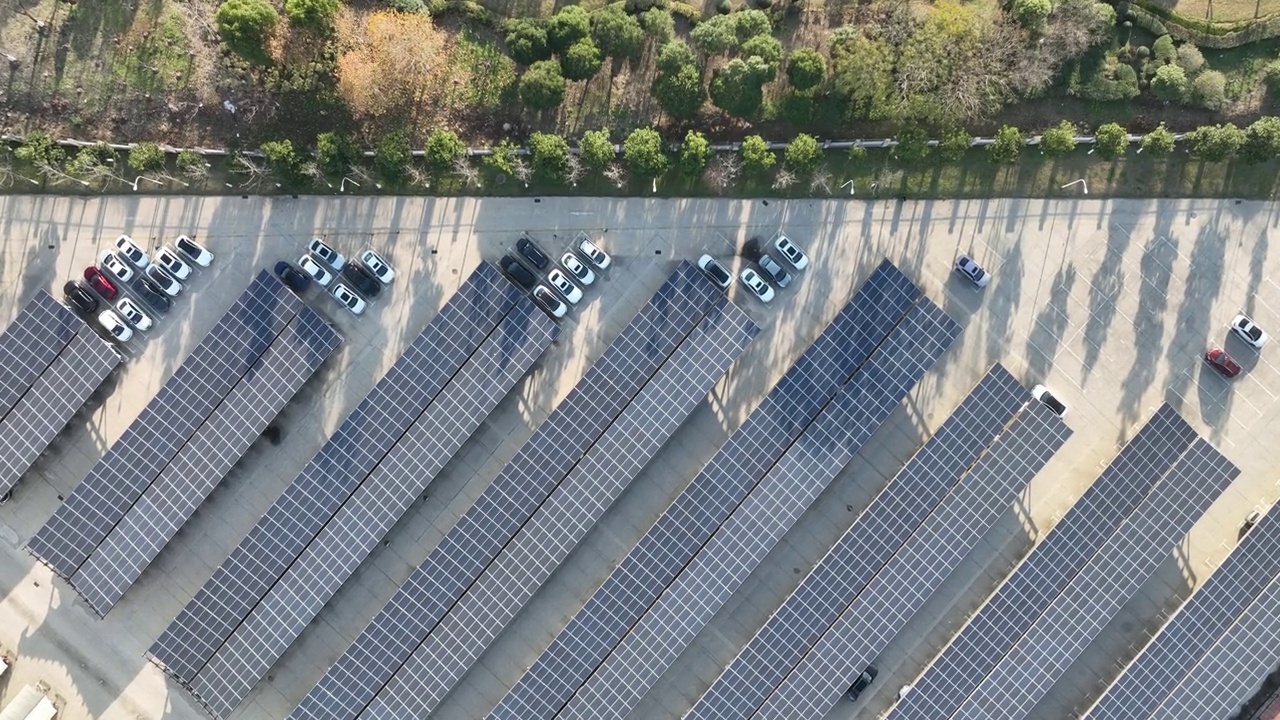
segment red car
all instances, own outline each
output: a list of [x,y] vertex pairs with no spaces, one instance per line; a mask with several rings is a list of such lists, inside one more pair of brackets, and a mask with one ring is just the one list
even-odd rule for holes
[[1240,374],[1242,370],[1241,366],[1235,361],[1222,349],[1211,349],[1205,355],[1205,361],[1212,367],[1224,376],[1228,378],[1233,378]]
[[113,300],[118,296],[119,290],[97,267],[91,266],[85,269],[83,274],[84,278],[92,288],[96,292],[107,301]]

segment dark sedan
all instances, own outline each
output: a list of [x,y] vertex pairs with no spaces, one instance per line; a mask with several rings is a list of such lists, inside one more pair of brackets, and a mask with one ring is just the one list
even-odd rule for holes
[[90,315],[98,309],[99,303],[92,293],[83,285],[74,281],[68,281],[63,287],[64,297],[71,308],[82,315]]
[[340,272],[355,290],[367,298],[371,299],[376,297],[381,292],[383,285],[372,272],[356,261],[352,260],[346,263]]

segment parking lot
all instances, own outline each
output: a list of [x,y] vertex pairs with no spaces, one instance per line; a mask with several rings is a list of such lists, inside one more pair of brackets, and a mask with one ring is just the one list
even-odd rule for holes
[[[149,250],[187,232],[217,255],[209,269],[198,269],[163,321],[123,345],[127,361],[22,481],[13,501],[0,509],[0,650],[18,658],[0,686],[4,699],[28,683],[45,682],[68,718],[204,718],[187,696],[143,659],[143,653],[292,478],[481,259],[498,260],[525,231],[555,257],[586,231],[615,261],[561,322],[563,333],[434,483],[236,714],[241,718],[281,718],[315,682],[681,259],[710,253],[736,274],[754,243],[783,230],[809,253],[813,263],[767,306],[735,286],[733,297],[765,330],[440,708],[440,718],[474,718],[489,710],[674,496],[790,365],[882,258],[888,257],[966,328],[957,342],[643,701],[633,718],[661,718],[682,714],[859,512],[995,361],[1029,385],[1043,382],[1070,405],[1071,438],[1000,522],[877,662],[881,674],[858,707],[869,717],[885,709],[1024,552],[1055,523],[1158,404],[1166,399],[1243,471],[1240,477],[1037,709],[1034,718],[1062,718],[1081,708],[1234,544],[1244,516],[1280,496],[1280,452],[1269,442],[1277,433],[1280,347],[1254,352],[1225,331],[1231,317],[1244,311],[1274,334],[1280,331],[1279,259],[1270,253],[1268,235],[1280,221],[1278,205],[1235,201],[969,201],[957,202],[518,199],[75,198],[8,196],[0,199],[0,323],[8,323],[38,287],[56,294],[123,231]],[[332,319],[346,341],[279,416],[279,437],[260,439],[106,619],[100,621],[22,547],[261,268],[299,257],[314,234],[349,256],[373,246],[396,267],[397,280],[358,318],[313,287],[306,302]],[[1225,347],[1246,371],[1232,381],[1216,375],[1200,358],[1209,346]],[[950,272],[953,258],[967,252],[994,275],[985,291]],[[844,703],[831,717],[854,717],[854,707]]]

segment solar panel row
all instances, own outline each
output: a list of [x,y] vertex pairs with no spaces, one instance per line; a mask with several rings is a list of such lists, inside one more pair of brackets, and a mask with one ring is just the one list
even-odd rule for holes
[[0,418],[4,418],[85,324],[73,312],[58,302],[46,291],[40,290],[23,308],[0,337]]
[[105,615],[142,573],[306,381],[342,342],[341,336],[324,319],[308,307],[303,308],[153,482],[70,579],[70,583],[98,615]]
[[889,720],[932,720],[949,717],[1010,648],[1146,496],[1196,438],[1195,432],[1170,405],[1164,404],[1126,445],[1079,500],[1016,569],[936,659],[889,716]]
[[169,379],[156,395],[28,544],[28,550],[64,578],[70,578],[217,406],[302,307],[300,300],[269,273],[263,270]]
[[935,433],[867,507],[779,609],[726,668],[685,717],[691,720],[733,720],[749,717],[809,649],[812,640],[824,632],[951,490],[1032,396],[1003,366],[995,365]]
[[479,655],[539,587],[695,407],[760,329],[725,297],[704,319],[542,506],[520,532],[375,697],[360,717],[389,719],[426,716],[437,705]]
[[923,293],[886,259],[820,335],[651,528],[491,714],[495,717],[516,720],[552,717],[703,544],[874,349]]
[[960,333],[961,326],[930,301],[922,298],[890,333],[857,374],[843,387],[685,568],[567,704],[560,716],[581,719],[623,718],[630,711],[822,491],[874,433]]
[[181,683],[189,683],[263,596],[359,486],[419,415],[516,303],[521,294],[491,263],[481,263],[322,447],[148,651],[151,659]]
[[558,335],[558,326],[529,300],[522,298],[322,530],[241,623],[189,685],[193,694],[215,717],[226,717],[234,710],[384,537],[458,450]]
[[377,616],[290,715],[297,720],[352,716],[365,706],[400,665],[626,407],[722,294],[690,263],[685,260],[647,302],[524,445],[403,586],[393,602]]
[[1197,438],[1142,502],[960,706],[953,717],[987,720],[1024,717],[1154,570],[1205,509],[1240,471],[1205,441]]
[[1071,433],[1068,427],[1042,403],[1030,403],[970,469],[967,475],[821,637],[762,705],[753,718],[818,718],[839,702],[850,682],[876,657],[1007,508],[1014,497],[1044,465]]
[[1273,511],[1264,516],[1205,582],[1118,677],[1085,716],[1089,720],[1130,720],[1147,717],[1183,680],[1185,676],[1276,576],[1280,565],[1280,512]]

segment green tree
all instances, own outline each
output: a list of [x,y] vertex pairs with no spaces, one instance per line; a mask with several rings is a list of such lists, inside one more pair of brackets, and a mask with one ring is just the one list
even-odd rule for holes
[[535,132],[530,137],[528,142],[533,169],[537,175],[545,179],[558,182],[563,182],[567,168],[570,150],[568,144],[563,137],[554,134]]
[[332,30],[334,19],[339,9],[339,0],[285,0],[284,6],[286,14],[291,24],[316,32],[327,33]]
[[944,132],[937,148],[938,155],[946,161],[955,162],[963,158],[972,146],[972,136],[964,130],[959,128],[952,128]]
[[770,81],[775,78],[781,58],[782,50],[781,44],[778,39],[768,35],[758,35],[745,41],[740,48],[742,55],[748,59],[748,64],[753,64],[751,58],[758,58],[761,62],[756,65],[761,68],[759,72],[765,80]]
[[715,105],[731,115],[742,118],[752,118],[758,113],[763,101],[763,79],[746,62],[739,58],[735,58],[714,73],[710,86],[710,98]]
[[735,28],[730,16],[721,15],[702,21],[692,31],[691,38],[695,47],[705,55],[718,55],[726,52],[736,46],[738,41]]
[[787,75],[789,83],[795,90],[803,92],[818,87],[825,80],[826,62],[821,53],[811,48],[802,48],[791,54],[787,64]]
[[1170,102],[1181,102],[1187,95],[1190,86],[1184,70],[1176,65],[1162,65],[1157,70],[1150,84],[1152,92],[1158,99]]
[[1166,34],[1158,38],[1152,45],[1152,50],[1155,62],[1161,65],[1173,63],[1177,57],[1177,52],[1171,37]]
[[175,160],[175,163],[179,171],[184,175],[191,176],[202,174],[207,171],[208,165],[203,156],[191,150],[184,149],[179,152]]
[[633,173],[642,177],[655,177],[666,172],[669,166],[669,161],[664,151],[662,138],[656,129],[649,128],[641,128],[633,131],[629,134],[624,143],[624,156]]
[[1176,63],[1186,72],[1188,76],[1192,76],[1199,72],[1205,66],[1205,60],[1201,51],[1193,44],[1188,42],[1178,47],[1176,55]]
[[218,8],[215,14],[215,22],[219,35],[224,43],[234,52],[252,63],[266,65],[271,62],[266,50],[266,44],[279,21],[278,13],[272,5],[265,0],[226,0]]
[[1226,77],[1221,71],[1209,70],[1201,73],[1195,77],[1191,84],[1190,99],[1193,104],[1214,111],[1220,111],[1226,104]]
[[672,74],[684,67],[697,65],[697,59],[692,49],[684,42],[677,39],[665,43],[660,47],[656,64],[656,68],[659,73]]
[[560,53],[565,52],[575,43],[590,36],[591,29],[590,18],[586,10],[577,5],[569,5],[560,9],[549,21],[547,30],[548,42],[553,51]]
[[680,147],[679,165],[681,173],[689,177],[697,177],[701,175],[712,155],[710,144],[705,135],[695,130],[689,130]]
[[1000,164],[1013,164],[1017,161],[1025,145],[1025,136],[1018,128],[1008,125],[1003,125],[996,133],[993,144],[986,147],[992,162]]
[[773,108],[773,119],[795,126],[804,126],[812,123],[814,108],[814,100],[811,94],[799,92],[793,89],[787,89],[778,99]]
[[656,76],[651,86],[651,91],[658,103],[667,114],[679,118],[685,118],[695,116],[706,99],[699,68],[694,65],[684,65],[674,72],[662,72]]
[[1273,99],[1280,95],[1280,60],[1273,60],[1263,67],[1263,79],[1268,95]]
[[354,138],[347,134],[335,132],[324,132],[316,136],[316,155],[319,166],[326,174],[334,176],[346,174],[352,165],[356,163],[360,156],[360,151]]
[[492,148],[490,154],[483,159],[484,164],[498,172],[509,176],[514,174],[517,162],[517,146],[509,139],[503,139],[500,143]]
[[1200,126],[1186,136],[1190,154],[1207,162],[1221,162],[1232,158],[1239,152],[1245,142],[1245,133],[1233,124],[1229,123],[1224,125]]
[[616,159],[616,153],[614,145],[610,139],[608,129],[604,129],[596,131],[589,131],[585,133],[579,145],[581,156],[584,162],[590,167],[598,170],[604,168]]
[[739,43],[743,43],[755,37],[771,35],[772,31],[772,22],[767,13],[762,10],[753,8],[741,10],[726,17],[732,26]]
[[636,16],[627,14],[619,5],[609,5],[591,14],[592,34],[598,47],[607,56],[625,58],[638,58],[643,48],[645,32]]
[[1014,0],[1012,6],[1012,12],[1016,20],[1025,27],[1032,28],[1041,28],[1052,11],[1052,3],[1048,0]]
[[856,119],[881,120],[891,117],[895,111],[894,59],[895,51],[886,40],[866,38],[860,31],[841,28],[836,34],[832,47],[832,77],[835,91],[847,101],[850,115]]
[[1099,127],[1095,133],[1096,147],[1099,156],[1105,159],[1116,159],[1123,155],[1128,148],[1129,144],[1127,131],[1117,123],[1108,123]]
[[105,180],[108,176],[115,177],[114,170],[117,158],[115,151],[105,142],[100,142],[87,146],[81,147],[74,157],[65,165],[66,172],[71,175],[95,181]]
[[1254,122],[1246,129],[1244,141],[1239,153],[1240,157],[1249,163],[1258,163],[1280,158],[1280,117],[1262,117]]
[[27,163],[38,169],[43,168],[58,168],[66,161],[66,154],[62,147],[58,145],[48,133],[41,131],[35,131],[28,134],[14,152],[17,159]]
[[466,147],[462,140],[452,131],[441,129],[437,129],[428,136],[424,150],[424,155],[428,168],[438,172],[448,171],[452,169],[457,159],[466,153]]
[[922,161],[928,154],[929,148],[928,143],[929,135],[923,128],[916,126],[910,126],[901,131],[897,137],[897,144],[892,151],[892,157],[905,164],[912,164]]
[[803,174],[811,173],[820,165],[823,158],[823,151],[818,142],[813,136],[803,133],[796,136],[788,145],[785,152],[786,165],[798,173]]
[[289,139],[263,142],[259,148],[269,168],[284,185],[291,186],[299,184],[303,178],[302,169],[305,160],[296,150]]
[[1045,130],[1041,137],[1040,148],[1045,155],[1052,157],[1064,155],[1076,147],[1075,137],[1077,128],[1070,122],[1063,119],[1056,127]]
[[135,144],[128,154],[128,163],[131,168],[140,173],[150,172],[162,169],[165,163],[165,154],[159,145],[153,142],[140,142]]
[[395,130],[384,135],[378,142],[375,149],[375,167],[383,178],[390,182],[398,182],[404,177],[412,158],[412,149],[408,133],[403,130]]
[[1150,153],[1157,156],[1164,156],[1172,153],[1175,148],[1175,136],[1162,122],[1158,127],[1143,136],[1140,146],[1141,151]]
[[671,13],[663,8],[653,6],[639,15],[639,22],[645,34],[655,42],[659,44],[669,42],[674,34],[674,23]]
[[561,69],[564,77],[570,80],[587,80],[594,76],[599,70],[603,61],[603,57],[600,51],[590,39],[582,39],[572,44],[560,59]]
[[542,111],[558,106],[563,101],[566,83],[558,63],[552,60],[544,60],[533,63],[520,78],[518,85],[519,95],[523,102],[534,111]]
[[507,27],[507,33],[505,40],[508,50],[515,61],[523,65],[530,65],[541,60],[549,59],[552,54],[549,44],[547,30],[545,24],[538,20],[529,18],[521,18],[510,22]]
[[751,135],[744,139],[740,147],[740,154],[744,169],[753,173],[762,174],[771,168],[776,163],[776,156],[762,137],[758,135]]

